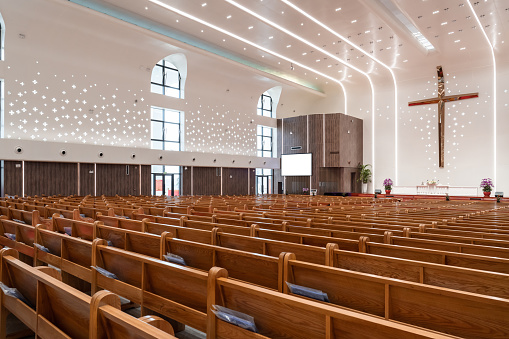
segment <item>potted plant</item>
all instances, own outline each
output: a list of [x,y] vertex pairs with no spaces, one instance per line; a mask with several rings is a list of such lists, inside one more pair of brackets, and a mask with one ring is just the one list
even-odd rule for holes
[[491,194],[492,189],[494,186],[492,179],[488,178],[483,178],[480,185],[483,189],[483,193],[485,197],[489,197]]
[[371,180],[372,173],[370,168],[368,168],[372,165],[368,164],[363,165],[359,163],[358,167],[360,171],[360,175],[358,181],[362,181],[362,193],[367,193],[367,188],[368,184]]
[[386,178],[383,183],[383,184],[385,188],[386,194],[390,194],[392,189],[393,182],[390,178]]

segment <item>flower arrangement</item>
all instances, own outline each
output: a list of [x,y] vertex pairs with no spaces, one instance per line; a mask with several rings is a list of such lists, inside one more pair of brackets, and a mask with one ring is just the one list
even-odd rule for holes
[[485,178],[481,180],[480,188],[481,187],[483,188],[483,192],[491,192],[494,186],[493,182],[491,178]]
[[390,178],[386,178],[383,183],[383,184],[385,188],[385,190],[391,190],[392,188],[393,182]]
[[429,185],[436,185],[438,181],[437,181],[433,179],[432,180],[428,180],[427,183]]

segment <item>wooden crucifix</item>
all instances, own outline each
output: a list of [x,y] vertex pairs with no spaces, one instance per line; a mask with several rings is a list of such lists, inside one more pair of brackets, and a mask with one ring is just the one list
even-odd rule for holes
[[479,97],[478,93],[459,94],[450,96],[444,96],[445,92],[444,78],[443,75],[442,66],[437,66],[438,84],[438,96],[434,98],[427,99],[409,102],[407,106],[414,106],[438,103],[438,122],[439,144],[439,167],[442,168],[444,167],[444,149],[445,127],[444,121],[445,117],[445,104],[446,102],[462,100],[467,99]]

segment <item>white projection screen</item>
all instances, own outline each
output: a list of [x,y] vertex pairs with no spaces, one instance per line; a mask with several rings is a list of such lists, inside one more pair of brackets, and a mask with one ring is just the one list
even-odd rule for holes
[[312,176],[312,156],[311,152],[306,154],[286,154],[281,155],[281,176]]

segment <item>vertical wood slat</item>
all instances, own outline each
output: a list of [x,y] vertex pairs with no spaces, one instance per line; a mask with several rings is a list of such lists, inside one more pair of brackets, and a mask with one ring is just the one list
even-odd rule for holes
[[97,191],[96,194],[99,195],[114,196],[117,194],[121,196],[132,195],[138,195],[140,190],[139,175],[139,165],[129,165],[129,174],[127,174],[127,165],[113,164],[96,164]]
[[[21,169],[22,161],[9,161],[5,160],[4,163],[4,194],[12,195],[12,196],[16,195],[21,196],[22,194],[23,177],[22,176],[22,167]],[[16,165],[19,165],[19,168],[16,168]]]
[[30,196],[39,195],[59,195],[73,195],[78,193],[78,184],[77,163],[45,162],[35,162],[25,161],[25,178],[24,176],[25,194]]
[[94,195],[95,177],[95,172],[94,167],[95,167],[93,163],[80,163],[80,195],[84,196],[89,195]]
[[151,165],[141,165],[141,195],[150,195],[152,194],[151,189]]

